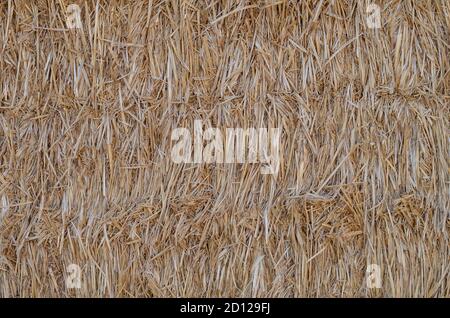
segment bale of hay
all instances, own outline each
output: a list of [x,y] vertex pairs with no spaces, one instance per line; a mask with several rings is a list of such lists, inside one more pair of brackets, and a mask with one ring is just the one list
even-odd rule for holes
[[[0,1],[0,297],[324,297],[446,297],[450,296],[449,193],[450,2],[446,0],[391,0],[387,1],[331,0],[276,1],[224,0],[214,1],[192,0],[35,0]],[[279,174],[261,175],[259,163],[176,163],[171,160],[172,130],[180,126],[192,131],[195,120],[201,120],[209,127],[281,127]],[[379,25],[368,25],[379,17]]]

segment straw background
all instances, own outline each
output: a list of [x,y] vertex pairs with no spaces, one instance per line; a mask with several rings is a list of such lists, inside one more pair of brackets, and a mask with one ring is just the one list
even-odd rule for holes
[[[450,0],[405,0],[375,1],[381,8],[381,29],[368,29],[366,22],[367,1],[345,0],[272,1],[120,0],[103,1],[29,0],[0,0],[0,297],[177,297],[181,296],[332,297],[450,297],[449,140],[450,66]],[[174,164],[170,158],[171,130],[177,127],[191,128],[197,118],[214,127],[282,127],[279,176],[261,175],[258,164]],[[81,7],[82,30],[66,29],[66,7],[73,2]],[[82,289],[66,289],[67,266],[73,263],[82,267]],[[369,289],[366,285],[366,265],[379,264],[382,276],[382,289]]]

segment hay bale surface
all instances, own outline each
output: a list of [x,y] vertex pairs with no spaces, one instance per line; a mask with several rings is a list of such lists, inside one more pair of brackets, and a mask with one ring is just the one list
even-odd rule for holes
[[[318,297],[383,296],[450,297],[449,203],[450,2],[446,0],[394,0],[377,2],[381,9],[381,29],[369,29],[366,22],[368,0],[275,1],[73,0],[81,9],[82,29],[68,29],[66,23],[67,0],[0,1],[0,297],[168,297],[195,296]],[[178,126],[191,129],[196,118],[214,127],[282,127],[279,175],[261,175],[259,164],[175,164],[171,159],[171,131]],[[380,265],[382,288],[367,288],[366,279],[367,264]],[[81,288],[67,289],[68,268],[71,263],[81,267]]]

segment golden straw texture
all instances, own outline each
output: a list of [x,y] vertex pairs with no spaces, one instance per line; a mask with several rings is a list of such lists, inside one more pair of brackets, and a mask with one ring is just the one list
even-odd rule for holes
[[[175,297],[186,296],[269,297],[450,297],[449,128],[450,76],[450,0],[400,0],[374,1],[381,9],[381,28],[367,27],[367,0],[305,0],[301,1],[197,0],[0,0],[0,297]],[[281,127],[279,175],[261,175],[260,164],[175,164],[171,158],[171,131],[178,127],[192,128],[196,119],[215,127]],[[67,26],[67,7],[73,3],[80,7],[82,28],[72,29]],[[381,268],[381,288],[368,288],[366,268],[373,263]],[[69,264],[81,267],[81,288],[67,288]]]

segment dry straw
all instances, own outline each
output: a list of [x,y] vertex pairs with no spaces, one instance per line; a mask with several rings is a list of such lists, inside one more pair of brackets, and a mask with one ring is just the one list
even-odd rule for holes
[[[0,296],[106,297],[249,296],[298,297],[398,296],[445,297],[450,296],[449,202],[450,1],[444,0],[402,0],[380,1],[381,27],[373,30],[366,23],[368,1],[352,0],[269,1],[47,0],[1,0],[0,11]],[[170,160],[171,132],[175,127],[191,127],[197,118],[215,127],[282,127],[280,172],[277,177],[259,174],[259,164],[175,164]],[[74,2],[81,9],[82,29],[68,29],[66,8]],[[366,283],[367,264],[379,264],[382,288],[370,288]],[[81,268],[81,288],[69,289],[66,283],[70,263]]]

